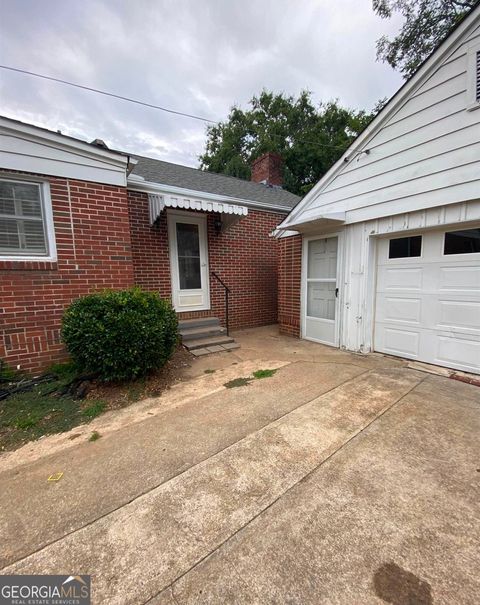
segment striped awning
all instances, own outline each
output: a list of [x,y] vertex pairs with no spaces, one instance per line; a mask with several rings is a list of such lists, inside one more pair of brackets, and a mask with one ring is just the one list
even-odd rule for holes
[[167,207],[188,210],[192,210],[218,213],[238,216],[239,218],[248,214],[248,208],[244,206],[236,205],[225,202],[220,202],[168,195],[160,194],[148,194],[149,204],[149,208],[150,224],[153,225],[159,217],[162,211]]

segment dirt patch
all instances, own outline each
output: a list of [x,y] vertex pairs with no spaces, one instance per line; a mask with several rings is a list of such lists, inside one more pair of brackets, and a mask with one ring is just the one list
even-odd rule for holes
[[453,373],[450,377],[451,379],[466,383],[475,386],[480,387],[480,378],[477,378],[472,376],[466,375],[462,375],[455,373]]
[[193,359],[192,355],[182,347],[180,346],[164,367],[148,376],[137,380],[126,383],[106,383],[94,382],[86,396],[86,400],[100,400],[106,403],[105,410],[110,410],[122,408],[129,404],[142,399],[159,396],[182,379],[185,368],[189,367]]
[[37,440],[45,436],[67,432],[74,427],[88,423],[108,411],[124,408],[139,400],[158,397],[182,379],[185,369],[189,367],[193,358],[183,347],[178,347],[174,354],[164,367],[146,377],[130,382],[105,384],[87,377],[78,378],[69,364],[57,366],[54,374],[46,375],[45,380],[26,381],[22,378],[17,383],[21,386],[26,382],[33,384],[19,391],[16,387],[17,382],[11,382],[13,394],[0,401],[0,452],[14,450],[33,440]]

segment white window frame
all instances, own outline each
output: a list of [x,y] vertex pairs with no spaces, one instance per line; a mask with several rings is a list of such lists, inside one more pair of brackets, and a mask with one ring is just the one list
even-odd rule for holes
[[23,178],[22,176],[14,175],[10,176],[6,175],[1,175],[0,181],[14,183],[31,183],[39,186],[40,190],[42,208],[46,239],[46,244],[47,250],[46,254],[22,254],[2,253],[0,250],[0,261],[42,261],[51,262],[57,260],[57,255],[53,215],[49,182],[44,180],[39,179]]
[[480,53],[480,43],[469,47],[467,54],[467,110],[471,111],[480,108],[480,100],[476,99],[477,78],[480,78],[480,74],[477,74],[477,53]]

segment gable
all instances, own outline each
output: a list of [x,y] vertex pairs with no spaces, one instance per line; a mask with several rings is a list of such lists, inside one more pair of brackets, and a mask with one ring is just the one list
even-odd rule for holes
[[126,178],[127,158],[118,154],[95,147],[87,143],[52,132],[5,118],[0,118],[0,168],[5,170],[22,171],[31,173],[61,177],[119,186],[126,186]]
[[453,43],[449,38],[384,109],[337,163],[302,201],[280,227],[292,227],[336,213],[345,213],[345,222],[350,223],[425,208],[480,198],[480,108],[473,109],[469,97],[469,64],[473,50],[480,49],[480,9],[463,22],[464,28]]

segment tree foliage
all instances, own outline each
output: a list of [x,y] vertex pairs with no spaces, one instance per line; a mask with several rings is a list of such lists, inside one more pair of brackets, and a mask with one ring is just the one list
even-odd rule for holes
[[468,11],[478,4],[480,0],[373,0],[373,11],[382,18],[389,19],[396,12],[401,14],[405,20],[397,36],[391,40],[384,36],[377,41],[377,57],[402,73],[405,78],[410,77],[418,67],[431,53]]
[[373,113],[343,108],[335,100],[315,106],[308,91],[303,91],[297,98],[264,90],[260,95],[252,97],[248,109],[244,110],[236,106],[232,108],[226,121],[208,127],[205,152],[200,156],[201,168],[208,171],[249,179],[253,160],[269,151],[279,153],[284,161],[284,188],[299,195],[305,194],[344,152],[356,136],[365,128],[381,105],[377,105]]

